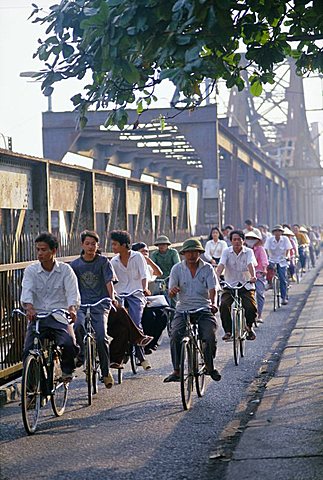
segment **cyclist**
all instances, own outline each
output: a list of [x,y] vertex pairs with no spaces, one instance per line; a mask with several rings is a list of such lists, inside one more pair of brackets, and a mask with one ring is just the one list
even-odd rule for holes
[[[256,259],[252,249],[248,248],[243,245],[245,237],[244,233],[240,230],[233,230],[230,234],[230,239],[232,246],[224,250],[217,269],[218,278],[224,272],[225,281],[233,286],[243,285],[246,281],[250,282],[238,291],[241,298],[243,307],[245,311],[247,334],[246,338],[249,340],[256,340],[256,335],[253,329],[253,325],[257,316],[257,309],[255,295],[255,283],[257,279],[255,272]],[[222,324],[225,333],[222,339],[226,341],[230,340],[232,336],[232,330],[231,307],[233,300],[231,293],[225,289],[221,297],[220,312]]]
[[[110,261],[104,256],[100,254],[99,247],[99,237],[97,233],[93,231],[86,230],[81,233],[81,243],[82,249],[80,257],[73,261],[71,265],[77,277],[81,296],[81,302],[85,304],[92,304],[97,302],[104,298],[109,297],[111,301],[116,303],[113,282],[114,273]],[[109,389],[113,386],[114,380],[110,370],[110,363],[109,340],[107,329],[109,313],[111,305],[108,301],[105,301],[95,307],[91,307],[91,314],[92,324],[95,331],[100,364],[104,385]],[[77,320],[74,327],[76,338],[81,350],[78,357],[77,366],[81,366],[84,362],[84,352],[85,320],[86,308],[81,307],[77,314]]]
[[[136,290],[142,290],[141,292],[137,292],[127,298],[129,314],[132,319],[138,328],[142,330],[141,320],[146,301],[145,296],[150,294],[148,287],[148,278],[147,265],[145,260],[141,253],[130,250],[131,236],[127,231],[118,230],[110,232],[112,250],[115,255],[111,261],[118,280],[115,287],[118,294],[128,294]],[[146,370],[150,369],[151,365],[145,357],[143,347],[135,345],[136,355],[139,360],[142,367]]]
[[214,266],[218,265],[220,259],[223,251],[227,247],[227,243],[224,241],[222,231],[217,227],[213,227],[210,232],[209,239],[205,246],[205,259],[209,262]]
[[[50,312],[55,309],[64,309],[69,311],[73,323],[76,318],[76,312],[80,302],[80,294],[78,288],[77,279],[71,267],[63,262],[59,262],[55,258],[58,247],[58,239],[49,232],[43,232],[35,238],[35,243],[38,261],[29,266],[25,270],[22,285],[21,302],[26,311],[28,323],[23,353],[23,362],[27,358],[29,351],[33,346],[32,321],[39,312],[43,313]],[[71,381],[75,365],[74,361],[78,351],[73,334],[69,329],[68,322],[64,316],[57,313],[41,320],[39,328],[42,339],[52,335],[58,346],[62,347],[61,367],[62,371],[62,379],[67,382]]]
[[301,230],[301,228],[299,224],[295,224],[291,227],[296,237],[298,244],[299,258],[302,270],[302,274],[306,272],[305,267],[306,267],[307,253],[308,247],[310,243],[309,239],[305,232]]
[[164,383],[180,381],[180,373],[179,369],[181,345],[181,340],[185,332],[185,321],[183,317],[183,311],[192,310],[205,307],[205,311],[199,312],[196,315],[198,322],[200,339],[205,342],[204,355],[207,372],[213,380],[218,381],[222,378],[220,374],[214,367],[213,364],[216,353],[216,320],[214,314],[217,310],[216,305],[217,290],[219,289],[219,284],[212,266],[208,263],[203,261],[199,256],[205,251],[202,246],[199,240],[193,239],[187,239],[184,242],[180,252],[184,256],[184,260],[173,267],[171,271],[169,285],[169,294],[172,298],[178,294],[178,300],[171,330],[170,345],[172,362],[174,370],[169,376],[164,379]]
[[148,276],[148,283],[153,281],[157,278],[155,277],[160,277],[164,274],[160,268],[153,260],[149,258],[149,250],[147,244],[143,242],[137,242],[133,244],[132,245],[131,249],[134,251],[139,251],[144,257],[147,264]]
[[180,258],[178,253],[176,249],[170,247],[171,243],[166,235],[162,235],[157,238],[154,244],[158,249],[151,253],[151,257],[154,262],[159,266],[162,271],[162,278],[166,278],[169,277],[172,267],[176,264],[180,262]]
[[257,280],[255,285],[256,289],[256,296],[258,316],[257,323],[263,323],[262,314],[264,306],[265,300],[266,274],[267,275],[268,258],[265,250],[263,246],[263,242],[262,238],[257,233],[252,231],[253,232],[248,232],[245,236],[245,240],[246,246],[252,249],[255,255],[256,260],[257,264],[255,268]]
[[281,225],[277,225],[273,227],[272,232],[273,236],[267,239],[264,246],[267,252],[269,260],[269,265],[268,270],[274,268],[274,265],[277,265],[277,273],[279,278],[280,290],[282,301],[282,305],[288,305],[287,294],[287,257],[289,257],[289,252],[292,248],[292,244],[287,236],[283,236],[284,229]]

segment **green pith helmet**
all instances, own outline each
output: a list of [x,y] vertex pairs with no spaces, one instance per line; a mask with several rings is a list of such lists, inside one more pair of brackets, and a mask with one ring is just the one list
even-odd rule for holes
[[164,235],[162,235],[158,237],[155,242],[154,245],[157,246],[161,244],[164,244],[171,245],[171,243],[168,237]]
[[193,238],[185,240],[179,253],[182,254],[188,251],[197,251],[203,253],[205,252],[204,248],[203,248],[201,243],[199,240]]

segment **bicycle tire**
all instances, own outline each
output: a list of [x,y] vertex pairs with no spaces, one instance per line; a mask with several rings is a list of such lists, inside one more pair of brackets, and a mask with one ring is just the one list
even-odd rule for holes
[[58,417],[62,416],[65,410],[67,401],[68,393],[68,384],[62,381],[61,376],[61,369],[59,363],[59,359],[54,358],[50,367],[51,383],[51,404],[54,414]]
[[277,285],[276,289],[277,301],[277,305],[279,309],[281,307],[281,303],[280,288],[280,282],[278,278],[276,279]]
[[188,340],[184,340],[181,347],[180,366],[180,374],[181,394],[182,402],[184,410],[189,410],[192,404],[193,382],[193,378],[194,374],[193,370],[192,353],[192,348],[190,343]]
[[41,405],[41,359],[32,355],[29,355],[26,360],[22,377],[22,390],[21,397],[22,415],[24,427],[27,433],[31,435],[35,433],[38,423]]
[[88,405],[90,406],[92,403],[92,393],[93,395],[92,386],[93,365],[92,358],[92,340],[89,335],[86,340],[86,373],[87,391]]
[[123,380],[123,374],[122,370],[124,369],[121,368],[116,369],[118,370],[118,384],[121,384]]
[[130,352],[130,358],[131,368],[134,375],[137,374],[138,370],[138,367],[135,353],[133,348]]
[[239,339],[240,355],[242,359],[245,355],[246,341],[245,343],[246,337],[246,320],[244,311],[242,308],[240,315],[241,315],[240,320],[240,337]]
[[278,308],[277,303],[277,277],[274,277],[272,282],[273,288],[273,311],[275,312],[277,309]]
[[205,391],[205,364],[203,356],[200,352],[203,352],[202,347],[202,342],[200,339],[198,342],[198,349],[194,344],[193,348],[194,352],[194,373],[196,390],[198,397],[202,397],[204,395]]
[[98,382],[100,375],[100,365],[98,356],[97,351],[96,342],[91,342],[92,350],[92,390],[93,394],[97,394],[98,392]]
[[232,325],[233,345],[233,352],[234,362],[237,367],[239,364],[239,337],[240,331],[239,333],[238,317],[238,313],[236,309],[234,309],[232,315]]

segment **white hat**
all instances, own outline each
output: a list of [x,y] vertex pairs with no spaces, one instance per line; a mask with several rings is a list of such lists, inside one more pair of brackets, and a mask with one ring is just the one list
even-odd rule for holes
[[299,230],[300,232],[304,233],[308,233],[308,230],[303,226],[301,226]]
[[283,235],[291,236],[295,236],[294,232],[292,231],[287,227],[285,227],[283,233]]
[[262,240],[262,237],[259,235],[260,234],[254,231],[250,231],[245,234],[245,239],[250,238],[255,238],[259,240]]

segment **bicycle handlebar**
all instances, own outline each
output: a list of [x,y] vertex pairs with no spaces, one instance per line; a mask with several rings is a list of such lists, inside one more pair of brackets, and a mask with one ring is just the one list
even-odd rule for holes
[[[40,312],[36,313],[37,320],[38,319],[42,319],[47,317],[53,314],[54,313],[61,313],[67,316],[68,317],[70,317],[70,315],[68,311],[64,309],[54,309],[50,312]],[[27,316],[26,312],[25,312],[20,309],[13,309],[12,312],[11,316],[12,316],[16,313],[18,313],[26,317]]]
[[86,308],[93,307],[97,306],[105,301],[107,301],[111,304],[112,303],[112,299],[110,297],[106,297],[104,298],[103,298],[97,302],[92,304],[81,304],[80,307]]
[[221,283],[220,281],[220,286],[223,286],[233,290],[234,289],[240,290],[240,289],[244,288],[246,284],[251,283],[253,282],[247,281],[243,284],[240,286],[233,286],[228,283],[229,282],[223,281]]
[[185,311],[184,313],[193,314],[203,311],[208,311],[211,309],[208,307],[201,307],[199,308]]
[[117,299],[118,298],[123,299],[135,294],[135,293],[139,292],[143,293],[143,290],[141,289],[137,289],[131,292],[132,293],[116,294]]

